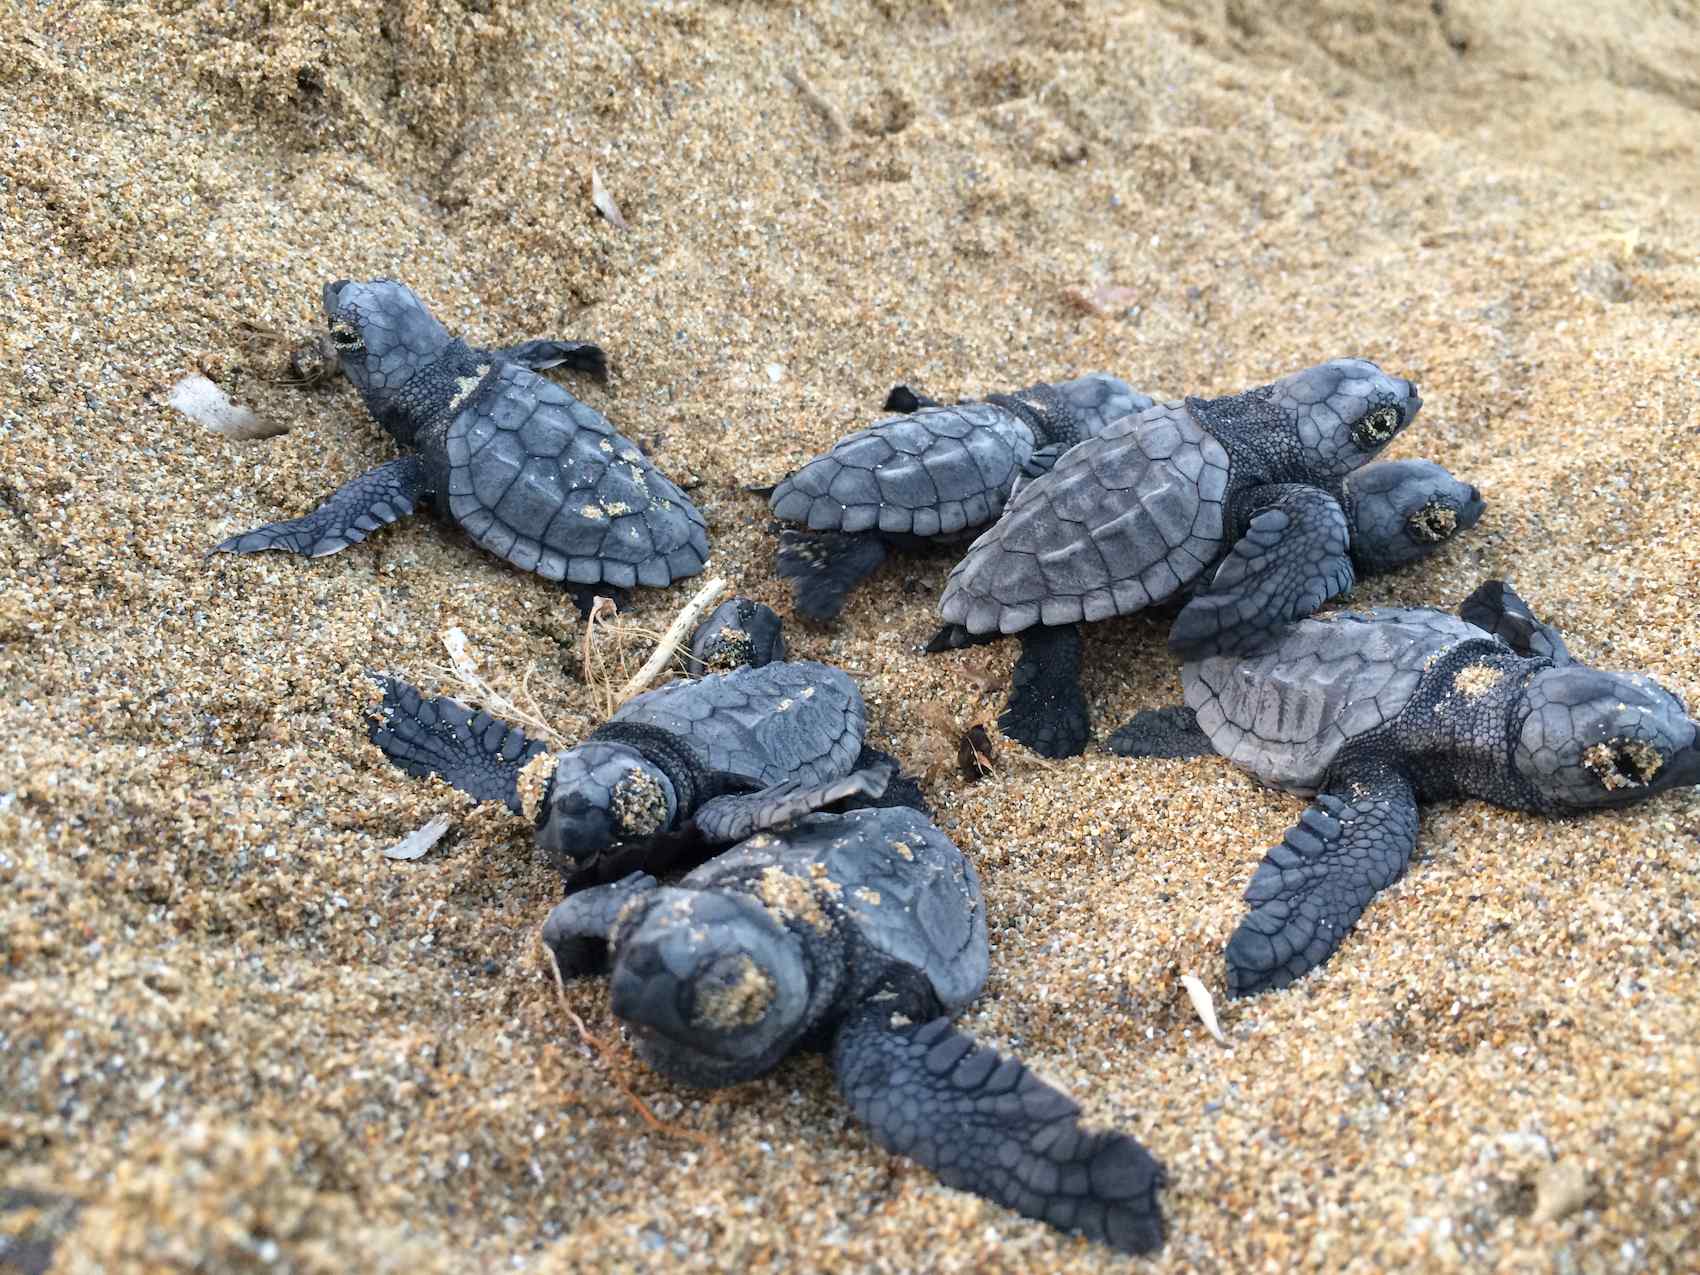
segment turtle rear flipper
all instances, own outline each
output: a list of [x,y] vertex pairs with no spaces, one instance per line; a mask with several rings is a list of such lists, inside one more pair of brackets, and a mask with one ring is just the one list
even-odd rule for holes
[[879,809],[907,807],[930,817],[931,813],[918,781],[904,771],[901,761],[891,754],[864,744],[854,764],[855,771],[864,771],[884,767],[889,769],[890,775],[883,791],[875,797],[854,796],[844,799],[839,809],[846,811],[861,809]]
[[1143,710],[1112,734],[1107,742],[1108,752],[1127,757],[1152,757],[1178,759],[1215,755],[1215,750],[1209,738],[1199,725],[1195,712],[1184,704],[1165,708]]
[[905,414],[912,414],[924,408],[944,406],[940,401],[914,390],[906,384],[899,384],[892,387],[885,398],[882,410]]
[[392,763],[415,777],[437,776],[480,801],[501,801],[517,814],[521,809],[517,786],[520,769],[546,748],[539,742],[528,740],[520,729],[483,711],[475,711],[447,697],[427,698],[407,683],[384,675],[372,675],[385,694],[378,712],[369,717],[369,737]]
[[1063,1093],[1038,1078],[1019,1060],[1005,1057],[953,1028],[947,1018],[893,1026],[893,1002],[874,1000],[847,1018],[833,1039],[832,1063],[838,1084],[852,1110],[880,1146],[929,1167],[945,1182],[1067,1231],[1075,1231],[1127,1253],[1151,1252],[1163,1242],[1163,1224],[1156,1194],[1166,1181],[1162,1167],[1135,1139],[1114,1130],[1088,1131],[1080,1123],[1080,1107]]
[[1022,652],[1012,672],[1012,689],[1008,703],[998,719],[999,729],[1006,735],[1045,757],[1058,758],[1079,755],[1090,737],[1089,711],[1079,681],[1082,642],[1077,625],[1032,628],[1021,633]]
[[1459,607],[1459,616],[1465,621],[1499,638],[1521,656],[1548,658],[1556,665],[1570,664],[1574,661],[1562,637],[1556,629],[1538,620],[1527,604],[1508,583],[1500,580],[1488,580],[1481,584]]
[[496,349],[490,352],[534,371],[540,371],[559,366],[587,373],[602,382],[608,380],[606,353],[595,343],[549,339],[536,339]]
[[887,555],[886,545],[878,535],[869,533],[805,532],[788,529],[781,532],[776,558],[776,574],[792,581],[796,611],[811,620],[828,621],[837,618],[851,589],[880,566]]
[[281,550],[312,557],[329,555],[365,539],[371,532],[412,514],[428,489],[425,468],[418,456],[404,456],[361,474],[340,487],[314,511],[300,518],[267,524],[221,542],[209,553],[228,552],[243,554],[268,550]]
[[1348,590],[1355,580],[1349,551],[1349,530],[1344,510],[1331,495],[1317,487],[1283,483],[1255,491],[1260,508],[1206,589],[1200,591],[1182,610],[1171,631],[1168,647],[1175,653],[1246,651],[1284,624],[1309,616],[1330,598]]
[[1254,906],[1232,935],[1226,949],[1229,992],[1236,997],[1285,986],[1328,959],[1374,896],[1402,875],[1414,849],[1418,827],[1417,805],[1410,782],[1397,770],[1381,767],[1352,775],[1338,787],[1351,791],[1349,797],[1323,792],[1256,870],[1244,897]]
[[879,798],[893,774],[891,767],[881,765],[820,782],[800,780],[779,784],[754,792],[732,793],[712,798],[699,807],[690,821],[707,841],[722,845],[744,840],[755,832],[780,826],[850,797]]

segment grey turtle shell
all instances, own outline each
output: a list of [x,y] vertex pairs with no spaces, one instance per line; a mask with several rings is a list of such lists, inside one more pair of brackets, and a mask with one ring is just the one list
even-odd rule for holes
[[1496,642],[1489,634],[1454,616],[1428,609],[1384,608],[1361,612],[1339,612],[1294,623],[1268,652],[1247,658],[1224,654],[1186,663],[1181,671],[1186,701],[1215,750],[1268,784],[1306,795],[1318,792],[1340,751],[1351,741],[1392,721],[1410,701],[1426,671],[1439,654],[1465,641]]
[[448,510],[478,544],[524,570],[571,583],[661,587],[700,571],[709,556],[705,520],[687,496],[599,413],[546,378],[503,359],[449,423],[444,440]]
[[808,660],[742,668],[692,681],[677,681],[634,697],[618,709],[608,721],[658,727],[685,741],[705,769],[732,773],[765,787],[789,780],[823,781],[851,773],[861,749],[866,727],[865,703],[851,678],[840,669]]
[[[1018,414],[992,402],[931,407],[886,420],[842,438],[824,455],[812,460],[780,482],[769,497],[774,516],[819,531],[870,531],[926,537],[955,534],[997,519],[1015,483],[1044,443]],[[1053,386],[1067,399],[1084,437],[1096,435],[1109,425],[1151,404],[1152,400],[1116,378],[1097,373]]]
[[[989,951],[984,901],[977,872],[958,847],[920,813],[905,806],[806,816],[780,833],[759,833],[685,876],[683,884],[701,888],[725,883],[738,886],[774,868],[816,885],[823,876],[839,887],[837,897],[862,938],[880,956],[923,972],[947,1011],[953,1014],[977,997],[989,972]],[[857,1003],[868,988],[849,988],[845,1003]]]
[[[1044,483],[1027,486],[1013,498],[1000,521],[978,538],[948,578],[939,609],[944,620],[976,633],[1016,633],[1039,624],[1060,625],[1134,613],[1170,597],[1195,580],[1224,550],[1229,459],[1223,446],[1201,427],[1183,401],[1149,407],[1065,453]],[[1134,497],[1114,520],[1101,521],[1105,490],[1132,492]]]

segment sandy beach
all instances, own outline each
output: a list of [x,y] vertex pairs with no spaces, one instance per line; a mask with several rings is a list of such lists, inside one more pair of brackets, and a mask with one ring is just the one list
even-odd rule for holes
[[[1483,490],[1484,521],[1422,567],[1359,583],[1350,603],[1454,606],[1484,577],[1507,577],[1590,663],[1646,673],[1700,708],[1700,8],[1690,0],[1128,3],[849,0],[831,5],[454,2],[8,5],[0,30],[0,1237],[55,1242],[53,1272],[882,1271],[1693,1271],[1700,1262],[1700,798],[1692,790],[1625,811],[1549,822],[1471,802],[1425,809],[1417,859],[1324,968],[1283,993],[1229,1002],[1221,955],[1254,865],[1304,807],[1218,759],[1135,763],[1098,752],[1053,764],[1000,740],[995,777],[969,784],[955,765],[959,732],[998,709],[1015,644],[923,657],[951,553],[893,558],[828,630],[791,624],[791,650],[857,674],[877,742],[923,774],[938,822],[976,862],[986,885],[993,973],[960,1025],[1071,1091],[1094,1121],[1134,1132],[1167,1166],[1167,1246],[1131,1260],[954,1190],[868,1140],[815,1056],[721,1093],[676,1088],[635,1059],[596,980],[555,988],[539,964],[538,927],[561,891],[520,820],[394,770],[365,739],[370,668],[457,694],[441,634],[462,629],[491,684],[522,694],[569,740],[599,722],[605,679],[642,661],[644,642],[604,633],[583,679],[584,628],[567,594],[418,516],[329,558],[203,556],[229,534],[308,510],[336,485],[396,454],[344,379],[304,385],[291,364],[330,278],[401,277],[473,345],[570,336],[609,350],[610,384],[553,373],[686,483],[711,524],[711,573],[790,616],[765,502],[747,493],[872,420],[896,381],[951,399],[1106,370],[1159,397],[1227,394],[1331,357],[1359,354],[1420,383],[1425,409],[1387,456],[1432,458]],[[1091,626],[1085,680],[1096,736],[1181,693],[1157,618]],[[172,385],[199,371],[283,433],[246,442],[207,430],[166,403]],[[634,593],[620,625],[662,629],[701,581]],[[1227,1045],[1210,1039],[1180,985],[1193,973],[1215,994]],[[453,829],[417,862],[381,852],[439,814]],[[592,168],[627,226],[596,213]]]

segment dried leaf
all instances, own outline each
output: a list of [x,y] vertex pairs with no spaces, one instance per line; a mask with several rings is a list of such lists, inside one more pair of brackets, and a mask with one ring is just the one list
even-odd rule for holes
[[1220,1044],[1224,1045],[1228,1043],[1220,1028],[1216,1015],[1212,996],[1201,981],[1194,974],[1183,974],[1180,980],[1189,997],[1196,1012],[1211,1036]]
[[590,169],[592,202],[598,212],[618,230],[626,231],[628,226],[613,198],[604,185],[596,168],[593,164]]
[[182,379],[173,386],[167,400],[170,405],[210,431],[241,440],[264,439],[288,432],[289,425],[267,423],[249,409],[234,403],[221,387],[203,375],[193,374]]
[[452,819],[447,815],[438,815],[394,845],[382,851],[385,857],[395,860],[415,860],[421,858],[442,838],[452,825]]
[[996,772],[993,744],[989,733],[983,725],[977,723],[970,726],[961,737],[958,747],[958,764],[964,778],[972,782],[988,777]]

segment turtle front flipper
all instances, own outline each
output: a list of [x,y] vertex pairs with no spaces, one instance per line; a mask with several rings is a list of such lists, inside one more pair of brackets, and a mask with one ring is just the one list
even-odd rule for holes
[[580,891],[552,909],[543,927],[542,936],[552,955],[563,979],[608,972],[609,967],[608,946],[620,913],[633,898],[657,888],[657,879],[645,873],[634,872],[620,880]]
[[586,373],[601,381],[607,381],[606,353],[595,343],[547,339],[537,339],[493,350],[492,353],[536,372],[559,366]]
[[1554,665],[1566,665],[1574,662],[1562,637],[1556,629],[1538,620],[1527,604],[1508,583],[1500,580],[1488,580],[1481,584],[1459,607],[1459,615],[1464,621],[1501,639],[1519,655],[1550,659]]
[[521,809],[517,786],[520,769],[546,749],[542,743],[528,740],[518,727],[447,698],[425,698],[412,685],[384,675],[372,676],[383,692],[383,703],[369,718],[369,737],[392,763],[417,778],[435,775],[479,801],[501,801],[517,814]]
[[1106,746],[1111,753],[1127,757],[1148,757],[1178,759],[1215,755],[1215,750],[1208,736],[1199,725],[1195,712],[1184,704],[1164,708],[1143,710],[1111,735]]
[[774,785],[758,791],[726,794],[709,799],[696,812],[690,821],[707,842],[730,845],[762,830],[778,827],[851,797],[878,798],[883,795],[894,771],[884,764],[820,782],[798,780]]
[[1257,512],[1212,579],[1180,612],[1168,638],[1171,652],[1184,656],[1199,653],[1225,653],[1250,649],[1279,627],[1312,614],[1328,599],[1348,590],[1354,582],[1346,514],[1334,497],[1316,487],[1284,483],[1256,489],[1251,493]]
[[929,1167],[947,1185],[970,1192],[1065,1231],[1076,1231],[1125,1253],[1151,1252],[1163,1242],[1163,1225],[1157,1197],[1166,1177],[1161,1166],[1134,1138],[1114,1130],[1089,1131],[1081,1126],[1079,1105],[1019,1062],[981,1045],[940,1017],[926,1023],[894,1022],[893,1002],[874,1000],[847,1018],[832,1043],[832,1065],[840,1088],[852,1110],[881,1147]]
[[1387,766],[1338,777],[1348,781],[1335,785],[1352,796],[1323,792],[1256,870],[1244,896],[1254,907],[1231,936],[1226,949],[1229,992],[1236,997],[1283,987],[1322,963],[1332,954],[1374,896],[1402,875],[1414,850],[1419,817],[1412,787],[1404,775]]
[[1072,624],[1052,627],[1034,627],[1021,633],[1021,654],[1012,672],[1012,688],[1009,700],[997,722],[1002,733],[1045,757],[1058,758],[1080,755],[1090,737],[1089,711],[1079,682],[1082,644],[1078,626]]
[[314,557],[329,555],[365,539],[372,531],[412,514],[427,491],[426,469],[418,457],[410,455],[389,462],[346,482],[315,510],[300,518],[267,524],[223,541],[210,551],[244,554],[266,550],[281,550]]
[[881,565],[887,555],[886,543],[876,534],[868,532],[806,532],[789,529],[782,531],[776,557],[776,573],[792,582],[795,610],[808,619],[825,622],[837,618],[851,589]]

